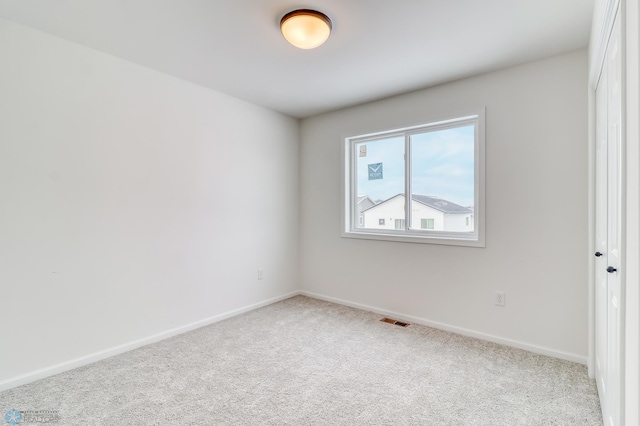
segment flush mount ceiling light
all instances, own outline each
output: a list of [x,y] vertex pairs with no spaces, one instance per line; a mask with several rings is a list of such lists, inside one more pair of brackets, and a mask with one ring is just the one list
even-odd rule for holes
[[331,33],[332,23],[328,16],[318,11],[306,9],[299,9],[288,13],[282,17],[280,24],[282,34],[288,42],[297,47],[303,49],[312,49],[318,47],[326,41]]

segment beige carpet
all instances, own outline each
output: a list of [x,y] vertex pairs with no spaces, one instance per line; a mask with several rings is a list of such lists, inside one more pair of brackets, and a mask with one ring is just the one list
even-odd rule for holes
[[585,366],[416,325],[404,328],[380,322],[377,314],[299,296],[203,328],[84,367],[1,393],[0,400],[1,420],[8,410],[52,410],[60,417],[59,425],[492,425],[602,425],[595,384],[588,378]]

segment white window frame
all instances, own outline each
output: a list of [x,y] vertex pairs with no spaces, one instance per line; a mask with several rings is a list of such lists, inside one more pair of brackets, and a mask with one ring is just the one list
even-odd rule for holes
[[[469,113],[452,115],[442,119],[431,120],[424,124],[409,126],[397,129],[342,138],[341,142],[343,183],[342,188],[341,233],[342,237],[363,239],[476,247],[485,247],[485,108],[479,108]],[[409,136],[429,130],[438,130],[468,125],[475,124],[474,175],[474,211],[472,216],[474,224],[474,232],[453,232],[417,229],[409,229],[411,221],[411,197],[406,196],[411,193],[411,147]],[[356,144],[365,141],[392,137],[404,135],[406,159],[405,163],[405,209],[407,213],[404,230],[384,229],[366,229],[357,227],[358,215],[356,195],[356,166],[357,154],[355,150]]]

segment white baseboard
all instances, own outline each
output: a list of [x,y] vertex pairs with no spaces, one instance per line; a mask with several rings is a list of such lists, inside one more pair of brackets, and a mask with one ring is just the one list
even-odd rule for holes
[[376,307],[366,305],[323,295],[307,291],[300,291],[299,294],[326,301],[373,312],[396,319],[427,326],[438,329],[503,345],[525,350],[531,352],[565,360],[587,365],[587,356],[580,355],[556,350],[519,341],[504,338],[435,321],[391,311]]
[[96,362],[134,349],[172,337],[187,332],[266,306],[292,297],[301,293],[297,291],[273,298],[208,318],[175,328],[124,344],[87,355],[37,370],[5,380],[0,382],[0,392],[45,378],[66,371]]
[[211,324],[299,295],[303,295],[313,298],[369,311],[407,321],[451,332],[537,353],[586,365],[587,357],[491,335],[426,319],[332,297],[327,296],[307,291],[296,291],[273,298],[224,313],[147,337],[71,360],[14,377],[0,382],[0,392],[29,383],[89,364],[153,343]]

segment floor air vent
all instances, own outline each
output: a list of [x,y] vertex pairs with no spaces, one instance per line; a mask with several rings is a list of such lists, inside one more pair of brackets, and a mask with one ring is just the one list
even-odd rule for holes
[[387,317],[383,318],[380,321],[387,323],[392,324],[403,327],[407,327],[411,324],[392,319]]

